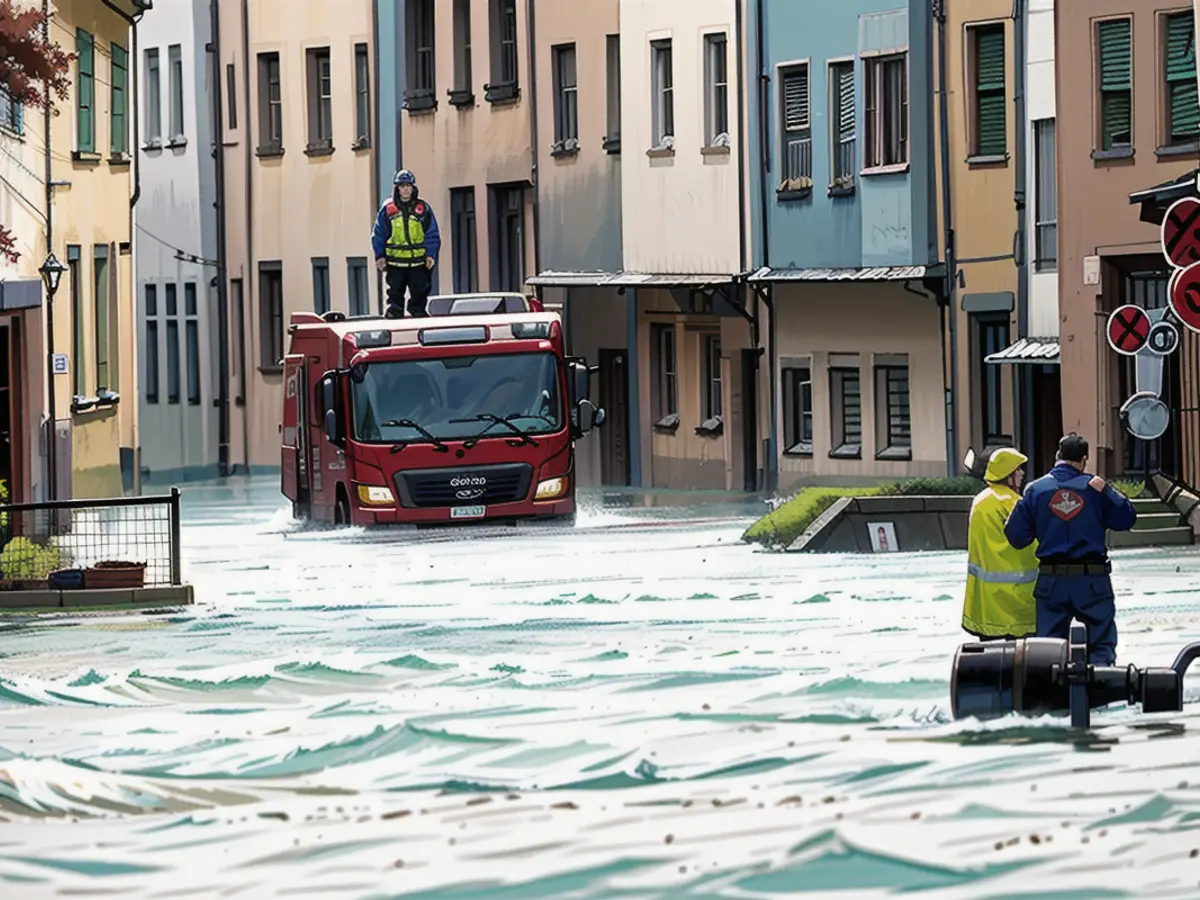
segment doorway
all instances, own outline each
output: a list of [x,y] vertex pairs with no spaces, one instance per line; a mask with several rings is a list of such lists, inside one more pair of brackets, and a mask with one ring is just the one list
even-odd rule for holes
[[599,406],[605,410],[606,416],[603,426],[597,430],[601,443],[601,483],[605,486],[626,486],[630,484],[630,466],[628,432],[628,382],[627,351],[623,349],[598,349],[599,380]]
[[1034,366],[1031,373],[1033,398],[1032,421],[1033,477],[1039,477],[1050,470],[1054,464],[1063,428],[1061,386],[1061,369],[1059,365]]

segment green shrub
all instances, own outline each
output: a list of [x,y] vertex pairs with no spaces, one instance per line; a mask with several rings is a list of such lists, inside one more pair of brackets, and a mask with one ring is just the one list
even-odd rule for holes
[[45,546],[40,546],[26,537],[19,536],[12,539],[0,553],[0,573],[5,579],[17,581],[44,581],[51,572],[70,566],[73,557],[66,549],[60,548],[54,538],[50,538]]
[[1135,499],[1147,495],[1147,484],[1143,481],[1136,481],[1117,480],[1110,483],[1114,488],[1130,499]]
[[921,478],[864,487],[811,487],[802,489],[797,495],[768,513],[748,528],[741,537],[744,542],[760,544],[770,549],[784,549],[794,542],[818,518],[841,497],[890,496],[972,496],[982,490],[983,483],[969,476],[950,479]]

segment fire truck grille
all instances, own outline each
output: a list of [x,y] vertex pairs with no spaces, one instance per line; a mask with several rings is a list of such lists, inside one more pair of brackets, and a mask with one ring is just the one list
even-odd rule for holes
[[522,501],[528,497],[533,473],[533,467],[526,463],[492,465],[404,471],[397,473],[396,482],[402,506],[419,508],[498,504]]

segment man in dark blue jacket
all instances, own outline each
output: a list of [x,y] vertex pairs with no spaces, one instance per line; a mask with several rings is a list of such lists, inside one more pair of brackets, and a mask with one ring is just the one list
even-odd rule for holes
[[1089,448],[1087,441],[1074,432],[1060,439],[1056,465],[1046,475],[1030,483],[1014,507],[1004,529],[1011,546],[1021,549],[1038,540],[1039,573],[1035,589],[1037,636],[1067,639],[1071,618],[1077,618],[1086,625],[1090,662],[1095,665],[1114,665],[1117,636],[1114,594],[1110,579],[1111,565],[1107,555],[1106,532],[1131,530],[1138,516],[1132,502],[1099,477],[1086,474]]

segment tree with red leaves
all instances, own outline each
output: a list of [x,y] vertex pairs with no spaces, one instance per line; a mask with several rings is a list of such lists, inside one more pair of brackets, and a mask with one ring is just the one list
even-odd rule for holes
[[[58,44],[47,39],[44,29],[46,18],[40,9],[19,9],[13,0],[0,0],[0,91],[27,107],[43,110],[53,105],[52,94],[65,101],[70,87],[69,64],[75,55],[66,53]],[[0,225],[0,255],[14,263],[19,258],[14,237],[7,227]]]

